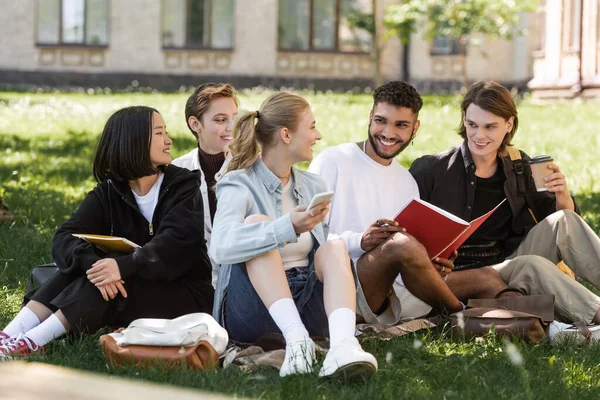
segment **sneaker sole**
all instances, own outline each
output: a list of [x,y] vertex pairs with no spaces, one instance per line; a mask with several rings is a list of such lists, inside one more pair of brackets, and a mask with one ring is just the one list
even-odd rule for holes
[[338,368],[336,371],[329,375],[322,376],[322,378],[336,380],[342,380],[352,382],[360,382],[365,381],[373,376],[378,369],[372,364],[367,362],[354,362],[356,363],[351,363]]
[[[578,330],[574,329],[570,330],[561,331],[555,334],[551,341],[557,343],[564,342],[573,341],[578,344],[583,344],[587,343],[586,339]],[[596,329],[591,330],[592,334],[589,342],[595,342],[600,341],[600,329],[596,328]]]

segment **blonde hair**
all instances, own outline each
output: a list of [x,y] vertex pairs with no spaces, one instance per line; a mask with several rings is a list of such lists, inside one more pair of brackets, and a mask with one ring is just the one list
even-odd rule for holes
[[286,127],[293,132],[297,130],[301,117],[310,107],[305,99],[297,95],[283,92],[279,92],[272,95],[263,102],[258,111],[241,113],[236,120],[232,131],[233,139],[229,144],[229,148],[232,158],[227,168],[227,172],[235,170],[248,168],[258,159],[260,151],[259,145],[263,148],[272,145],[276,136],[282,128]]

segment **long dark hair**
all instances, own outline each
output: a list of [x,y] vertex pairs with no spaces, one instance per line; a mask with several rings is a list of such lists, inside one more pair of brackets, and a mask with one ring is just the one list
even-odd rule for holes
[[152,131],[152,121],[153,113],[159,113],[155,108],[144,106],[133,106],[121,109],[112,114],[106,123],[98,143],[93,166],[93,175],[97,182],[110,178],[120,181],[132,180],[155,174],[157,170],[153,167],[150,156],[150,147]]

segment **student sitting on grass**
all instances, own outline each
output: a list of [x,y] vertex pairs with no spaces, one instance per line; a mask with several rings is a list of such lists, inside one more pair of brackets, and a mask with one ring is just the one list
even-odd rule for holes
[[[577,213],[577,208],[568,188],[565,176],[556,163],[548,164],[548,175],[545,179],[545,191],[536,190],[530,165],[514,158],[530,159],[522,151],[518,157],[508,155],[510,146],[518,127],[517,109],[511,93],[504,87],[492,81],[481,81],[471,87],[462,102],[461,120],[458,132],[464,142],[439,154],[418,158],[409,169],[417,181],[421,198],[438,206],[466,220],[471,220],[485,213],[506,197],[507,201],[489,217],[458,250],[458,256],[454,261],[455,271],[448,275],[447,284],[460,300],[482,283],[477,274],[482,267],[491,266],[509,286],[521,289],[528,294],[555,294],[556,314],[563,320],[573,322],[582,320],[588,324],[600,324],[600,298],[573,279],[558,270],[555,264],[562,260],[580,277],[600,289],[600,239]],[[561,336],[576,332],[561,324],[554,324],[550,332],[562,331]],[[596,338],[600,339],[600,327],[595,327]]]
[[251,343],[269,333],[281,332],[286,342],[286,352],[280,375],[312,372],[315,355],[315,346],[309,335],[325,336],[329,332],[330,348],[319,374],[323,376],[368,377],[377,370],[377,362],[372,355],[363,351],[355,336],[355,285],[346,246],[341,240],[326,241],[328,230],[323,220],[329,209],[329,200],[307,210],[306,206],[315,194],[326,191],[326,185],[318,176],[292,167],[296,162],[312,160],[313,147],[320,138],[309,104],[300,96],[279,92],[269,97],[261,106],[259,111],[242,114],[235,122],[230,150],[233,156],[226,175],[217,184],[218,209],[216,213],[210,252],[214,260],[221,264],[216,292],[214,316],[228,331],[232,340]]
[[[211,285],[211,268],[204,239],[203,221],[203,210],[197,175],[187,170],[170,165],[172,140],[167,136],[165,124],[160,114],[151,107],[138,106],[121,109],[110,117],[102,132],[94,160],[93,175],[99,183],[85,198],[75,213],[60,227],[53,240],[52,256],[60,270],[37,290],[26,295],[25,306],[0,334],[0,356],[25,356],[44,349],[45,344],[67,332],[92,332],[106,326],[125,326],[137,318],[174,318],[187,313],[210,312],[213,302],[214,291]],[[103,253],[85,240],[74,237],[74,232],[124,237],[142,246],[131,253]]]
[[[414,318],[428,315],[432,310],[453,312],[462,310],[463,306],[443,281],[451,266],[451,261],[443,259],[430,260],[424,247],[413,237],[405,232],[392,218],[411,198],[419,196],[417,185],[408,171],[394,159],[414,140],[420,125],[419,115],[423,102],[416,88],[403,81],[391,81],[375,89],[369,119],[366,139],[356,143],[346,143],[331,147],[320,153],[310,165],[309,171],[320,175],[330,189],[336,191],[336,198],[331,208],[330,231],[344,240],[355,263],[360,286],[357,299],[358,314],[368,323],[383,324],[394,324],[405,318]],[[507,286],[496,287],[499,282],[491,281],[488,290],[494,293]]]
[[[185,116],[187,125],[197,141],[197,147],[190,152],[174,160],[172,164],[191,170],[199,170],[201,175],[201,184],[200,188],[204,204],[204,230],[207,246],[209,246],[212,229],[212,225],[216,211],[216,196],[215,187],[216,183],[222,176],[228,163],[226,159],[226,154],[227,147],[232,138],[231,130],[233,125],[233,121],[238,112],[238,99],[232,86],[228,84],[214,83],[206,83],[199,86],[188,99],[185,108]],[[212,262],[212,285],[216,286],[218,274],[218,264]]]

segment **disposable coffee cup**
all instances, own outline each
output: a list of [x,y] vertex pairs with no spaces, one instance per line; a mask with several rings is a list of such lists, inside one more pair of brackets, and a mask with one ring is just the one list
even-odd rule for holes
[[553,157],[546,155],[541,155],[531,158],[528,163],[530,165],[535,185],[538,192],[547,191],[548,189],[545,184],[544,178],[554,172],[547,166],[553,163]]

